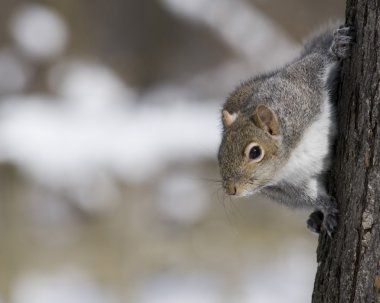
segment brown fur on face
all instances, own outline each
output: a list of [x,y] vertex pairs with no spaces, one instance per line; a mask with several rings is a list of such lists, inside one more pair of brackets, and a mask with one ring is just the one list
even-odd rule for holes
[[[276,115],[270,109],[262,105],[258,105],[259,113],[256,109],[253,114],[249,115],[240,113],[231,124],[225,125],[222,142],[220,146],[218,157],[220,169],[223,181],[223,186],[228,194],[237,195],[245,195],[253,192],[273,180],[280,165],[279,157],[279,143],[281,142],[280,129]],[[247,158],[245,154],[245,149],[252,142],[259,144],[264,153],[263,159],[259,162],[255,162]]]

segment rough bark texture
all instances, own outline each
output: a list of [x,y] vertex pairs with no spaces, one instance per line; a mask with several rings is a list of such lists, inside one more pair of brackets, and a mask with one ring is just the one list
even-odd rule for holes
[[340,210],[340,222],[338,230],[331,240],[325,233],[320,236],[317,254],[318,264],[312,303],[331,302],[347,303],[360,302],[367,303],[380,302],[380,164],[380,0],[347,0],[346,24],[354,27],[356,34],[356,39],[351,58],[343,63],[342,80],[337,108],[339,133],[337,142],[335,166],[332,171],[332,194],[336,196]]

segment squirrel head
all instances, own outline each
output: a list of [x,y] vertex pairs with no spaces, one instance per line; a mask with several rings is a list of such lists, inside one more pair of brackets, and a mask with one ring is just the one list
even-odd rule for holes
[[271,109],[265,105],[260,104],[256,107],[253,112],[246,113],[238,112],[230,113],[225,108],[222,112],[223,129],[223,136],[218,155],[220,170],[223,181],[223,187],[228,195],[246,196],[253,193],[269,183],[273,180],[281,163],[281,142],[282,138],[281,133],[281,128],[276,113]]

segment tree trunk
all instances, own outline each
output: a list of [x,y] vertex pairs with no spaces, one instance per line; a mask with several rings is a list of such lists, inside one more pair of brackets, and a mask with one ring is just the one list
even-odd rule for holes
[[337,141],[335,165],[332,170],[332,194],[336,197],[340,211],[340,221],[338,229],[331,240],[326,234],[321,234],[317,253],[318,267],[312,300],[313,303],[329,302],[350,303],[358,302],[369,303],[380,302],[380,142],[380,0],[347,0],[346,19],[346,24],[353,27],[356,32],[356,42],[352,50],[352,57],[343,63],[342,80],[337,108],[339,133]]

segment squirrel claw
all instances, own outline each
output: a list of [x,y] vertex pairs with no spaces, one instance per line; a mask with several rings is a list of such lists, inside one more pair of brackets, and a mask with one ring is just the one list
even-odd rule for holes
[[323,226],[326,231],[331,238],[332,236],[338,225],[338,215],[335,213],[331,213],[326,215],[325,218],[323,222]]
[[330,52],[337,57],[337,58],[342,59],[349,57],[351,54],[351,47],[353,43],[353,39],[354,31],[352,27],[341,27],[334,31],[333,38],[333,43],[330,49]]

